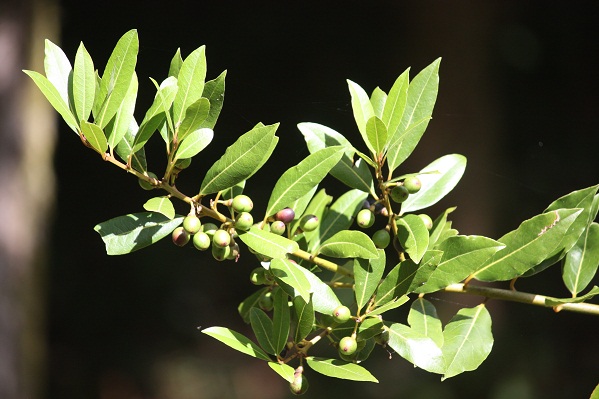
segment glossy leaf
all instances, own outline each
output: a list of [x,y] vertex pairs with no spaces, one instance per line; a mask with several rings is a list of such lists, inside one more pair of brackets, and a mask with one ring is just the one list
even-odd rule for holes
[[377,116],[373,116],[366,122],[366,134],[371,146],[373,149],[375,154],[380,154],[384,151],[387,140],[387,128],[383,121]]
[[401,306],[407,302],[410,298],[406,295],[404,295],[398,298],[395,298],[381,306],[375,307],[377,308],[373,310],[367,313],[370,315],[377,315],[382,314],[390,310],[395,309]]
[[418,215],[406,215],[396,221],[397,227],[397,237],[402,247],[409,255],[414,262],[418,264],[424,255],[429,245],[429,232],[423,220]]
[[488,356],[493,346],[493,336],[491,330],[491,318],[484,304],[471,308],[464,308],[459,311],[445,327],[443,334],[444,340],[444,344],[442,348],[445,366],[444,374],[442,380],[455,376],[465,371],[469,371],[477,369],[480,365]]
[[136,30],[130,30],[121,37],[117,43],[108,61],[102,77],[98,96],[93,108],[95,109],[96,104],[101,107],[94,112],[95,118],[94,122],[101,127],[105,127],[115,114],[121,103],[125,97],[129,89],[131,80],[135,71],[139,46],[138,36]]
[[413,301],[408,316],[408,322],[412,330],[432,339],[440,349],[443,345],[444,340],[442,324],[437,314],[435,306],[430,302],[423,298],[419,297]]
[[120,255],[132,252],[151,245],[170,234],[174,229],[182,223],[184,217],[178,217],[170,219],[160,213],[152,212],[145,212],[141,213],[131,214],[117,217],[101,223],[95,226],[94,230],[99,233],[106,246],[107,255]]
[[[291,226],[291,231],[294,232],[299,228],[299,220],[304,215],[315,215],[320,220],[322,220],[327,207],[331,204],[333,197],[326,193],[325,189],[321,189],[312,198],[302,214],[296,213],[296,221]],[[304,237],[307,243],[320,237],[320,229],[322,226],[320,222],[316,229],[310,232],[304,232]],[[308,247],[311,248],[312,244]]]
[[287,259],[274,259],[271,261],[270,268],[278,281],[281,281],[295,289],[300,296],[307,302],[310,301],[311,286],[309,281],[301,270],[298,270],[302,267],[293,263]]
[[590,291],[583,295],[571,298],[557,298],[547,297],[545,300],[545,304],[549,306],[557,306],[568,303],[581,303],[593,298],[595,296],[599,295],[599,286],[594,286]]
[[343,154],[343,147],[336,146],[323,149],[308,156],[295,166],[291,167],[279,178],[272,191],[267,207],[266,216],[269,216],[286,207],[294,201],[301,197],[308,191],[321,182],[331,169],[340,159]]
[[175,125],[179,124],[185,118],[188,107],[197,101],[202,97],[205,81],[207,66],[206,67],[205,46],[202,46],[195,50],[183,61],[177,78],[179,89],[173,103],[173,121]]
[[397,78],[388,94],[383,111],[382,118],[381,118],[387,127],[388,133],[388,140],[394,136],[400,124],[404,111],[406,103],[409,83],[409,67]]
[[295,214],[294,220],[298,220],[304,213],[308,205],[314,196],[318,187],[317,185],[310,190],[303,196],[292,202],[289,207],[294,210]]
[[323,243],[318,249],[318,253],[337,258],[356,258],[356,257],[368,259],[378,258],[377,248],[369,237],[364,232],[349,230],[345,230],[337,233]]
[[382,119],[383,111],[387,98],[387,94],[383,90],[378,87],[376,87],[373,91],[370,98],[370,102],[373,108],[374,114],[380,119]]
[[50,83],[56,88],[64,104],[70,105],[69,96],[69,80],[71,79],[72,71],[72,67],[68,58],[61,48],[46,38],[45,43],[45,52],[44,65],[45,75]]
[[307,302],[300,296],[296,296],[293,300],[293,305],[295,321],[295,327],[292,335],[295,342],[300,342],[308,336],[312,331],[315,320],[315,314],[312,300]]
[[456,236],[446,239],[437,249],[444,251],[440,262],[430,275],[425,283],[414,291],[420,293],[436,292],[452,284],[459,282],[463,280],[476,271],[492,256],[498,251],[506,247],[501,243],[483,236]]
[[290,366],[286,364],[282,364],[273,362],[269,362],[268,364],[271,369],[272,369],[284,379],[289,382],[293,382],[295,370]]
[[72,130],[78,133],[79,129],[79,124],[67,105],[62,98],[59,92],[47,78],[38,72],[25,70],[23,72],[30,76],[31,78],[57,112],[61,115],[63,119]]
[[71,90],[72,94],[72,100],[76,117],[78,121],[84,120],[87,121],[91,112],[95,96],[96,85],[93,60],[81,42],[76,54],[72,76]]
[[105,153],[108,147],[108,143],[105,135],[101,128],[96,124],[84,121],[81,121],[81,132],[87,141],[98,153],[103,154]]
[[358,258],[354,259],[354,264],[353,268],[355,283],[354,291],[355,291],[356,302],[359,310],[367,304],[377,288],[383,275],[386,263],[385,251],[379,248],[378,252],[379,254],[378,258],[370,259],[366,259]]
[[180,144],[174,156],[174,160],[192,158],[207,147],[213,139],[214,134],[211,128],[203,128],[202,129],[196,130],[187,135]]
[[[138,82],[136,74],[134,74],[131,80],[129,89],[123,101],[118,108],[114,118],[109,123],[105,128],[108,138],[108,142],[109,148],[114,149],[123,139],[131,128],[131,124],[134,123],[134,112],[138,90]],[[135,127],[137,131],[137,126],[135,123]]]
[[509,280],[521,275],[544,260],[550,254],[554,253],[564,234],[582,211],[581,209],[562,209],[538,215],[524,222],[515,230],[498,239],[498,241],[505,245],[505,248],[497,252],[472,275],[477,279],[483,281],[496,281]]
[[227,148],[223,156],[216,162],[212,166],[206,173],[201,185],[200,192],[201,195],[212,194],[230,187],[250,177],[265,161],[265,157],[268,157],[272,151],[271,143],[275,139],[274,135],[278,127],[278,124],[264,126],[260,124],[248,132],[239,137],[232,145]]
[[180,48],[178,48],[170,63],[168,76],[172,76],[176,78],[178,75],[180,70],[183,63],[183,60],[181,54]]
[[374,337],[382,332],[384,325],[381,319],[376,317],[370,317],[372,318],[367,318],[359,325],[357,333],[357,341],[364,341]]
[[355,120],[359,131],[365,143],[371,152],[375,153],[374,149],[370,143],[366,130],[367,121],[374,116],[374,109],[366,92],[358,84],[351,81],[352,80],[347,80],[348,85],[351,96],[351,103]]
[[262,297],[269,289],[265,287],[253,293],[241,302],[238,306],[238,311],[240,315],[245,323],[250,323],[250,313],[252,308],[259,306],[259,302]]
[[307,357],[306,360],[309,367],[315,371],[326,376],[331,377],[356,381],[378,382],[378,380],[367,370],[361,366],[353,363],[348,363],[344,361],[336,359],[327,359],[315,357]]
[[575,296],[587,287],[595,275],[599,266],[599,224],[594,222],[585,230],[573,248],[567,253],[563,263],[562,273],[563,281],[570,292]]
[[131,158],[130,164],[132,168],[138,171],[143,172],[147,171],[147,165],[145,153],[145,149],[143,147],[133,154],[133,146],[138,129],[135,119],[132,119],[131,123],[124,137],[116,147],[116,152],[124,161],[129,162],[129,158]]
[[202,97],[188,107],[185,116],[178,129],[178,134],[177,136],[179,141],[183,141],[188,135],[197,130],[202,126],[209,114],[211,104],[208,99]]
[[206,82],[203,91],[202,96],[208,99],[210,103],[210,108],[208,116],[202,123],[200,127],[214,128],[223,106],[225,89],[225,79],[227,71],[223,71],[217,78]]
[[168,196],[161,196],[159,197],[151,198],[143,205],[144,209],[150,212],[157,212],[162,214],[168,218],[172,220],[175,216],[175,210],[173,204]]
[[239,238],[249,247],[259,253],[272,258],[284,258],[287,254],[295,252],[299,249],[299,245],[295,242],[286,238],[260,229],[254,226],[245,232],[239,232]]
[[258,308],[254,307],[250,311],[250,323],[255,336],[260,346],[268,353],[274,355],[279,354],[274,348],[273,321],[267,316],[265,312]]
[[442,351],[433,339],[405,325],[398,323],[392,323],[389,329],[389,338],[388,345],[402,357],[418,367],[433,373],[443,373],[444,367]]
[[440,244],[443,240],[440,240],[441,234],[445,231],[448,224],[447,218],[449,214],[454,211],[457,207],[452,207],[447,209],[436,218],[433,223],[433,226],[430,233],[429,240],[429,247],[434,248],[436,244]]
[[438,90],[438,71],[441,59],[439,58],[421,71],[409,84],[405,106],[401,119],[400,124],[396,131],[390,137],[388,144],[387,161],[390,171],[395,170],[412,152],[420,140],[430,120],[436,99]]
[[210,336],[230,347],[242,353],[262,360],[271,361],[271,358],[253,342],[241,334],[233,330],[222,327],[210,327],[202,330],[202,333]]
[[[274,307],[273,313],[272,336],[273,346],[276,354],[280,353],[284,348],[288,340],[290,329],[290,311],[288,303],[289,299],[288,294],[281,289],[275,291],[273,295]],[[281,270],[279,269],[274,269],[272,273],[279,273],[274,270]],[[272,268],[272,261],[271,266]]]
[[[309,282],[312,295],[311,303],[313,304],[314,311],[318,312],[322,314],[330,315],[341,303],[330,286],[329,286],[313,273],[303,267],[298,267],[298,270],[301,271]],[[295,296],[299,295],[298,291]]]

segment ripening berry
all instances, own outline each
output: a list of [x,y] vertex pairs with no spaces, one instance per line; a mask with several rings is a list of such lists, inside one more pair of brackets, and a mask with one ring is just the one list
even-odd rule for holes
[[283,209],[276,213],[275,218],[278,221],[280,221],[286,224],[287,224],[293,221],[295,217],[295,213],[293,209],[292,209],[288,207]]
[[300,227],[303,231],[308,232],[315,230],[318,227],[319,223],[318,217],[314,215],[304,215],[300,220]]
[[360,228],[368,228],[372,226],[374,224],[375,220],[375,216],[373,212],[369,209],[363,209],[358,212],[358,213],[356,217],[356,222]]
[[421,181],[418,177],[414,176],[410,176],[412,177],[408,177],[404,180],[403,185],[407,190],[409,194],[413,194],[418,192],[421,189],[422,185]]
[[299,374],[295,376],[293,380],[290,384],[290,391],[295,395],[302,395],[306,393],[309,387],[309,384],[307,378],[303,374]]
[[388,231],[384,229],[382,229],[375,232],[372,237],[372,240],[376,247],[382,249],[386,248],[390,243],[390,235]]
[[196,249],[203,251],[208,249],[211,245],[211,240],[209,235],[204,232],[201,231],[193,235],[193,244]]
[[431,230],[433,226],[433,222],[430,216],[426,214],[419,214],[418,216],[421,218],[424,223],[426,227],[429,231]]
[[196,234],[201,229],[202,225],[200,219],[194,214],[196,213],[190,213],[184,218],[183,223],[183,228],[190,234]]
[[341,305],[334,309],[332,316],[335,322],[341,324],[347,322],[351,317],[351,313],[350,309],[346,306]]
[[338,349],[341,354],[346,355],[351,355],[355,353],[357,349],[357,343],[356,339],[350,336],[347,336],[342,338],[339,342],[339,344]]
[[172,240],[175,245],[182,247],[186,245],[189,241],[190,240],[190,236],[188,232],[182,227],[181,226],[176,228],[175,228],[172,233]]
[[233,198],[232,205],[233,209],[237,212],[250,212],[253,208],[253,203],[251,199],[246,195],[241,194]]
[[252,227],[253,223],[253,216],[248,212],[242,212],[237,215],[235,223],[235,228],[239,230],[245,231],[250,229]]
[[[145,190],[151,190],[155,188],[151,183],[147,181],[142,179],[138,179],[138,182],[140,186],[141,187]],[[157,179],[157,175],[151,172],[147,172],[147,176],[152,178]]]
[[227,258],[227,259],[232,260],[236,260],[239,255],[240,251],[239,252],[240,248],[239,245],[233,241],[232,241],[230,245],[229,246],[230,252]]
[[272,222],[270,226],[270,231],[275,234],[280,235],[282,235],[285,231],[286,226],[284,222],[279,220]]
[[212,239],[213,246],[223,248],[228,247],[231,242],[231,238],[230,234],[226,231],[221,229],[219,229],[214,232]]
[[401,185],[400,185],[393,187],[393,188],[390,193],[390,196],[393,201],[397,203],[402,203],[408,198],[410,193],[409,192],[407,188]]

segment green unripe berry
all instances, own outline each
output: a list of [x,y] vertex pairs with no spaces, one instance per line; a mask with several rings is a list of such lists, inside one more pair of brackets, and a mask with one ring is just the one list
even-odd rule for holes
[[356,222],[360,228],[368,228],[372,226],[374,224],[375,220],[375,216],[373,212],[369,209],[363,209],[358,212],[358,213],[356,217]]
[[213,236],[212,239],[213,246],[223,248],[228,247],[231,242],[231,238],[230,234],[226,231],[221,229],[215,231]]
[[250,282],[255,285],[263,285],[267,282],[266,275],[266,270],[262,267],[258,267],[254,269],[253,269],[251,273],[250,274]]
[[175,228],[172,233],[172,240],[175,245],[182,247],[186,245],[189,241],[190,240],[190,236],[189,234],[183,227],[179,226],[180,227]]
[[193,235],[193,245],[194,245],[196,249],[203,251],[208,249],[211,245],[211,240],[209,235],[204,232],[201,231]]
[[222,247],[218,247],[214,245],[212,245],[212,251],[211,251],[214,258],[218,261],[223,261],[229,257],[231,250],[229,246]]
[[307,378],[303,374],[299,374],[295,376],[293,380],[290,384],[290,391],[295,395],[302,395],[306,393],[309,387],[309,384]]
[[350,336],[347,336],[342,338],[339,342],[339,344],[338,349],[341,354],[349,356],[355,353],[357,349],[358,345],[356,339]]
[[351,312],[349,308],[343,305],[341,305],[334,309],[332,316],[335,322],[341,324],[347,322],[351,317]]
[[384,229],[382,229],[375,232],[372,237],[372,240],[376,247],[381,249],[385,249],[390,243],[390,239],[391,239],[390,235],[388,231]]
[[253,216],[248,212],[242,212],[237,215],[235,223],[235,228],[242,231],[249,230],[253,224]]
[[[151,183],[147,181],[142,179],[138,179],[138,182],[140,186],[141,187],[145,190],[151,190],[155,188]],[[147,176],[151,178],[157,179],[157,175],[151,172],[147,172]]]
[[266,292],[260,299],[258,304],[261,309],[265,311],[270,311],[272,310],[274,306],[274,302],[272,298],[272,293],[270,292]]
[[270,226],[270,231],[275,234],[280,235],[282,235],[285,231],[286,226],[284,222],[279,220],[272,222]]
[[179,159],[175,164],[175,168],[181,170],[185,169],[189,167],[192,161],[192,158],[185,158],[183,159]]
[[202,225],[200,220],[194,213],[190,213],[184,218],[183,223],[183,227],[187,232],[191,234],[195,234],[200,231]]
[[250,212],[253,208],[253,203],[251,199],[246,195],[241,194],[233,198],[232,205],[233,209],[237,212]]
[[318,227],[319,223],[318,217],[314,215],[304,215],[300,220],[300,228],[305,232],[309,232],[313,231]]
[[419,214],[418,216],[421,218],[424,223],[426,227],[429,231],[431,230],[433,226],[433,222],[430,216],[426,214]]
[[287,224],[293,221],[295,217],[295,213],[293,209],[292,209],[288,207],[283,209],[276,213],[275,218],[277,221],[281,221],[286,224]]
[[393,188],[390,193],[390,196],[393,201],[397,203],[402,203],[408,198],[410,193],[409,192],[407,188],[401,185],[400,185],[393,187]]
[[410,176],[412,177],[408,177],[404,180],[403,185],[407,190],[410,194],[412,194],[416,193],[420,190],[422,186],[422,182],[419,178],[415,176]]
[[202,226],[202,231],[207,234],[210,238],[212,238],[214,234],[218,229],[218,227],[216,224],[212,223],[207,223]]

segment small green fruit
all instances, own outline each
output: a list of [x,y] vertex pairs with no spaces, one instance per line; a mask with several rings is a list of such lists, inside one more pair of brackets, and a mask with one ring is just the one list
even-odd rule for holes
[[302,395],[306,393],[309,387],[308,379],[303,374],[299,374],[295,376],[293,380],[290,384],[290,391],[295,395]]
[[229,246],[222,247],[218,247],[214,245],[212,245],[212,251],[211,251],[214,258],[218,261],[223,261],[229,257],[231,250]]
[[202,225],[200,220],[194,213],[190,213],[184,218],[183,223],[183,227],[187,232],[191,234],[195,234],[200,231]]
[[393,188],[390,193],[390,196],[393,201],[397,203],[402,203],[408,198],[410,193],[406,187],[400,185],[393,187]]
[[287,224],[293,221],[295,217],[295,213],[293,209],[292,209],[288,207],[283,209],[276,213],[275,218],[278,221],[280,221],[286,224]]
[[286,226],[284,222],[279,220],[272,222],[270,226],[270,231],[275,234],[280,235],[282,235],[285,231]]
[[270,311],[272,310],[274,306],[274,302],[272,298],[272,294],[269,290],[269,292],[267,292],[260,298],[259,303],[258,302],[260,308],[265,311]]
[[404,180],[403,185],[407,190],[410,194],[412,194],[416,193],[420,190],[422,186],[422,182],[419,178],[415,176],[410,176],[412,177],[408,177]]
[[231,242],[231,238],[230,234],[226,231],[221,229],[215,231],[213,236],[212,239],[213,246],[223,248],[228,247]]
[[[145,190],[151,190],[155,188],[151,183],[145,180],[139,179],[138,178],[138,182],[140,186],[141,187]],[[147,176],[152,178],[157,179],[157,175],[151,172],[147,172]]]
[[372,240],[376,247],[382,249],[386,248],[390,243],[390,235],[388,231],[384,229],[382,229],[375,232],[372,237]]
[[237,215],[235,223],[235,228],[239,230],[245,231],[250,229],[253,224],[253,216],[248,212],[242,212]]
[[433,226],[433,222],[430,216],[426,214],[419,214],[418,216],[421,218],[424,223],[426,227],[429,231],[431,230]]
[[172,233],[172,240],[175,245],[182,247],[186,245],[189,241],[190,240],[190,236],[189,234],[183,227],[179,226],[180,227],[175,228]]
[[358,212],[358,213],[356,217],[356,222],[360,228],[368,228],[372,226],[374,224],[375,220],[375,216],[373,212],[369,209],[363,209]]
[[266,270],[262,267],[258,267],[254,269],[253,269],[251,273],[250,274],[250,282],[255,285],[262,285],[266,284],[267,281],[266,276]]
[[305,232],[309,232],[313,231],[318,227],[319,223],[318,217],[314,215],[304,215],[300,220],[300,228]]
[[216,224],[212,223],[207,223],[202,226],[202,231],[206,233],[210,238],[212,238],[214,234],[218,229],[218,227]]
[[339,342],[339,344],[338,349],[340,353],[344,355],[349,356],[355,353],[357,349],[358,345],[356,339],[350,336],[347,336],[342,338]]
[[237,212],[250,212],[253,208],[253,203],[251,199],[246,195],[241,194],[233,198],[232,205],[233,209]]
[[341,324],[347,322],[351,317],[351,312],[349,308],[343,305],[341,305],[334,309],[332,316],[335,322]]
[[211,240],[209,235],[204,232],[201,231],[193,235],[193,245],[194,245],[196,249],[203,251],[208,249],[211,245]]

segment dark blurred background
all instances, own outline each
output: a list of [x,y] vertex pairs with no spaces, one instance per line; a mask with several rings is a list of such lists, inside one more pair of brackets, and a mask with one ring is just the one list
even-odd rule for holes
[[[599,38],[598,34],[599,6],[595,1],[366,1],[272,2],[141,1],[7,0],[0,8],[0,84],[2,91],[0,202],[2,248],[0,254],[0,371],[1,398],[99,399],[288,398],[288,385],[263,363],[235,352],[197,331],[198,326],[222,325],[247,333],[235,306],[255,289],[247,283],[249,271],[257,265],[252,256],[243,256],[239,262],[219,264],[190,247],[176,248],[167,240],[130,256],[108,257],[93,225],[124,213],[139,212],[150,195],[139,188],[134,178],[105,163],[84,148],[63,122],[53,122],[55,116],[19,69],[42,70],[43,38],[59,44],[72,61],[81,40],[101,71],[119,37],[131,28],[139,29],[140,47],[137,69],[141,84],[136,116],[141,119],[155,92],[149,76],[161,81],[178,46],[185,56],[204,43],[207,47],[208,80],[228,69],[225,102],[212,144],[178,181],[183,192],[196,193],[204,172],[236,138],[257,123],[280,123],[278,148],[263,170],[252,178],[245,191],[254,198],[257,209],[263,209],[278,175],[309,153],[295,124],[308,121],[324,124],[342,133],[360,147],[345,79],[352,79],[370,93],[377,85],[387,92],[403,69],[412,66],[412,76],[441,55],[440,90],[432,120],[422,141],[402,171],[413,172],[446,153],[461,153],[468,158],[468,168],[456,191],[430,210],[433,218],[446,207],[458,205],[451,218],[462,234],[480,234],[498,238],[565,193],[599,183],[597,152],[599,141]],[[496,341],[491,355],[478,370],[440,383],[439,376],[420,371],[396,355],[378,349],[367,363],[381,384],[330,380],[308,373],[312,385],[307,397],[446,398],[587,398],[599,381],[599,322],[595,316],[560,313],[518,304],[489,301]],[[557,265],[539,277],[518,282],[519,290],[567,297]],[[445,323],[461,306],[478,304],[480,299],[454,295],[431,295]],[[149,154],[150,168],[159,172],[163,166],[159,140],[151,140]],[[333,180],[324,181],[328,191],[337,196],[345,190]],[[29,181],[25,188],[15,184],[16,170]],[[403,321],[406,313],[399,309],[396,320]],[[12,48],[6,38],[18,38]]]

